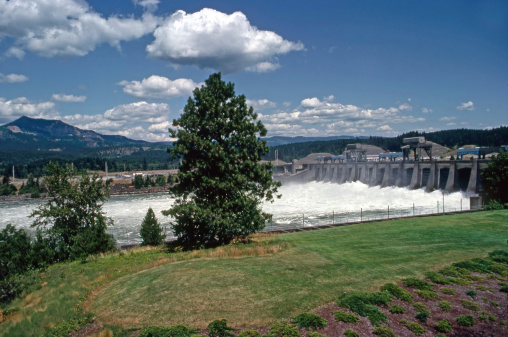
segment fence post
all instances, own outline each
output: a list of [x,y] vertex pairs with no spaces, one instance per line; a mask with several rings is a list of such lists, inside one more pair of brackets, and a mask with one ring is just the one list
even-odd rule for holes
[[389,207],[388,205],[388,220],[390,218]]
[[415,216],[415,207],[413,202],[413,216]]
[[363,221],[363,208],[361,208],[361,221]]
[[332,224],[335,224],[334,215],[334,210],[331,212],[333,212],[332,215],[333,213],[332,218],[333,216],[332,220]]

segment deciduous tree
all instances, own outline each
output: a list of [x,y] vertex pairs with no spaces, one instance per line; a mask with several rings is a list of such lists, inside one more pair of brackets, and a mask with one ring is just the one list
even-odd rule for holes
[[210,246],[229,243],[235,236],[247,235],[262,229],[271,215],[262,212],[261,207],[263,200],[272,201],[280,184],[272,180],[271,163],[260,163],[262,156],[268,152],[269,148],[259,137],[266,136],[267,130],[260,121],[256,121],[257,116],[252,107],[247,107],[245,95],[235,96],[234,84],[222,82],[221,73],[210,75],[203,87],[194,89],[193,98],[189,98],[180,118],[173,121],[174,129],[170,129],[171,136],[178,139],[168,151],[175,158],[181,159],[178,176],[179,183],[171,188],[171,192],[176,198],[172,208],[164,213],[174,218],[173,229],[180,242],[188,246]]
[[508,203],[508,152],[500,152],[497,156],[493,156],[488,164],[488,167],[483,170],[482,173],[483,182],[488,198],[492,200],[496,200],[502,203]]

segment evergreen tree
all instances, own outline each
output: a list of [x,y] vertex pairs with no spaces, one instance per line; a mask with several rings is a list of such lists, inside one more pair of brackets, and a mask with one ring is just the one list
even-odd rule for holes
[[266,142],[259,139],[268,132],[260,121],[256,121],[257,117],[252,107],[247,107],[245,95],[235,96],[234,84],[222,82],[220,73],[209,76],[203,87],[195,89],[180,118],[172,122],[175,129],[170,129],[171,136],[178,139],[168,151],[174,158],[181,158],[178,176],[179,184],[172,186],[170,191],[176,198],[172,208],[163,214],[174,217],[173,229],[181,244],[193,247],[226,244],[236,236],[250,234],[264,228],[266,221],[272,216],[261,211],[261,202],[265,200],[272,201],[280,184],[272,180],[271,165],[258,163],[269,150]]
[[488,199],[497,201],[503,203],[508,203],[508,152],[500,152],[497,156],[493,156],[487,167],[482,172],[483,184],[484,184]]
[[140,235],[143,240],[142,245],[150,245],[154,246],[159,245],[163,243],[163,239],[166,237],[163,233],[163,229],[160,225],[152,209],[153,208],[149,208],[145,217],[141,225],[140,231]]

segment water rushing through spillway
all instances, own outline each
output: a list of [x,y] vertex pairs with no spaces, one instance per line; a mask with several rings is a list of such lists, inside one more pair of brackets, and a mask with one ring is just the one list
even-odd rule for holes
[[[300,226],[324,225],[324,224],[386,218],[443,212],[443,195],[441,191],[427,193],[422,189],[416,190],[394,187],[371,187],[359,182],[341,184],[317,182],[289,185],[282,186],[279,191],[283,196],[272,203],[266,203],[263,207],[264,211],[273,214],[273,221],[266,224],[266,229],[286,228]],[[174,201],[167,193],[162,194],[148,194],[112,196],[104,206],[104,212],[114,220],[114,225],[107,230],[114,235],[119,244],[136,243],[141,241],[139,234],[140,225],[149,207],[154,210],[162,226],[166,228],[168,236],[171,237],[170,220],[159,212],[169,208]],[[17,227],[24,228],[31,232],[30,225],[33,219],[28,218],[29,214],[43,201],[13,201],[0,203],[0,230],[10,223]],[[444,194],[444,208],[445,212],[469,209],[469,198],[461,192]]]

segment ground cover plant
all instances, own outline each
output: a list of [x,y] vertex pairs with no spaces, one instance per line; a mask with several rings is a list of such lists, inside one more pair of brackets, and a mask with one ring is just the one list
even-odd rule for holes
[[[287,321],[299,314],[337,300],[341,293],[366,292],[369,304],[386,316],[392,330],[408,331],[399,320],[414,321],[415,310],[410,303],[394,298],[389,302],[383,292],[367,293],[379,289],[383,284],[413,277],[422,279],[426,270],[439,270],[453,262],[471,258],[485,257],[490,250],[506,248],[499,235],[508,229],[506,211],[494,211],[434,218],[407,219],[335,228],[327,230],[262,237],[249,244],[169,254],[160,249],[141,248],[137,251],[108,254],[103,257],[89,258],[85,263],[77,262],[53,265],[45,273],[39,289],[12,302],[6,309],[20,308],[13,318],[0,325],[0,335],[43,335],[46,328],[60,326],[64,320],[68,322],[75,318],[72,308],[82,302],[84,312],[93,311],[95,320],[105,324],[134,328],[151,325],[170,326],[177,324],[200,328],[203,333],[209,322],[223,317],[234,326],[261,327],[283,320]],[[498,291],[500,279],[488,279],[484,275],[482,285],[493,287],[494,293],[485,292],[475,298],[475,302],[497,316],[506,311],[506,295]],[[431,312],[428,322],[418,323],[430,331],[442,315],[450,315],[437,307],[438,300],[419,299]],[[327,331],[345,323],[335,322],[333,315],[315,311],[328,320],[328,325],[317,332],[327,335]],[[458,283],[446,286],[459,290],[456,296],[447,296],[446,300],[470,299]],[[372,325],[364,325],[368,318],[360,317],[360,323],[351,326],[362,336],[366,326],[370,327],[367,333],[373,333]],[[406,307],[405,314],[390,314],[387,302]],[[455,318],[472,312],[460,307],[458,312],[448,319],[456,324]],[[398,286],[411,293],[417,289],[400,283]],[[482,297],[502,305],[494,307],[483,301]],[[439,286],[426,282],[436,293],[441,293]],[[147,315],[139,310],[140,305],[152,311]],[[492,324],[501,327],[502,318]],[[474,329],[486,323],[478,321]]]

